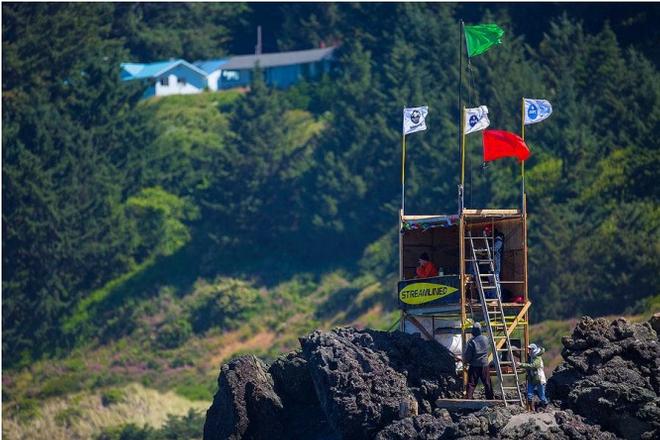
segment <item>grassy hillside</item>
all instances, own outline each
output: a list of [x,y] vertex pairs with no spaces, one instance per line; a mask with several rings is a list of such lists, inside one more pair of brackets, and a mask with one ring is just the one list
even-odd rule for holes
[[[134,329],[120,339],[84,345],[63,359],[39,361],[19,371],[5,372],[3,376],[3,414],[7,436],[20,439],[19,433],[36,433],[53,423],[57,414],[65,409],[79,413],[76,401],[84,397],[87,402],[110,390],[138,383],[158,393],[174,393],[179,397],[173,401],[181,411],[170,411],[178,415],[190,408],[200,408],[208,405],[216,388],[217,373],[221,364],[234,356],[251,353],[270,359],[298,347],[297,338],[317,328],[328,328],[345,324],[386,329],[396,320],[396,313],[384,310],[392,291],[373,279],[350,279],[342,272],[332,272],[318,278],[303,274],[269,288],[254,282],[232,278],[198,279],[188,291],[177,291],[174,286],[163,286],[156,297],[133,303],[133,313],[122,323]],[[112,419],[65,425],[57,431],[86,432],[113,424],[134,423],[136,419],[122,416],[121,411]],[[156,427],[164,420],[145,416],[144,422]],[[163,417],[170,409],[164,408]]]
[[146,388],[138,384],[131,385],[94,392],[73,393],[63,397],[51,398],[30,407],[33,416],[29,418],[24,409],[22,413],[5,416],[3,411],[3,438],[10,440],[47,438],[55,440],[80,439],[91,439],[109,428],[132,424],[139,427],[148,426],[157,428],[163,426],[171,416],[186,416],[191,410],[196,413],[201,413],[208,408],[207,402],[191,401],[170,392],[163,393]]

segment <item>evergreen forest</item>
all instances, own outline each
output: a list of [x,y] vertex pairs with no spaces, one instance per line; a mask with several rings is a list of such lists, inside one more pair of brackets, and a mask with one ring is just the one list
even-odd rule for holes
[[[165,352],[200,334],[235,329],[255,315],[273,331],[301,333],[336,315],[335,324],[361,321],[386,329],[396,319],[397,217],[400,206],[401,108],[428,104],[427,130],[408,137],[407,212],[455,214],[459,171],[458,135],[459,23],[498,23],[505,31],[502,44],[462,65],[464,105],[488,105],[491,127],[520,133],[520,101],[523,96],[550,100],[555,111],[546,122],[527,127],[526,140],[533,154],[526,165],[529,223],[530,294],[534,321],[648,311],[657,301],[660,264],[660,75],[659,30],[660,8],[657,4],[296,3],[2,3],[2,367],[16,371],[42,359],[60,359],[84,347],[144,336],[142,346]],[[235,90],[140,100],[147,83],[119,81],[120,64],[181,58],[191,61],[254,52],[257,25],[263,27],[265,53],[337,45],[332,71],[316,82],[302,82],[285,90],[269,89],[256,73],[249,91]],[[520,164],[507,158],[482,167],[480,137],[469,138],[466,201],[468,207],[516,208],[520,203]],[[313,293],[324,300],[312,300],[296,309]],[[296,312],[316,320],[293,320]]]

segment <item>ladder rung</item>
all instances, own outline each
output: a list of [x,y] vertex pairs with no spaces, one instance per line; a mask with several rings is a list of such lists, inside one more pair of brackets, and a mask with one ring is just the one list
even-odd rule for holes
[[501,387],[505,390],[517,390],[520,388],[516,387],[509,387],[503,386],[505,387]]

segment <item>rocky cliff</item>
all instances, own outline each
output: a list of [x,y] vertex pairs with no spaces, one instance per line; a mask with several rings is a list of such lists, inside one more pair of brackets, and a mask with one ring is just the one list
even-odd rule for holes
[[[435,405],[438,398],[456,398],[461,396],[461,382],[455,371],[455,362],[450,352],[442,346],[414,335],[342,328],[327,332],[317,331],[300,340],[301,349],[282,356],[269,366],[253,356],[242,356],[222,366],[219,378],[219,389],[208,412],[204,429],[205,439],[400,439],[576,439],[657,438],[660,415],[658,411],[658,336],[649,324],[630,324],[621,319],[611,322],[583,318],[570,337],[564,338],[564,361],[550,381],[549,389],[554,405],[539,413],[528,413],[519,407],[489,408],[478,411],[450,412]],[[401,408],[417,408],[418,415],[401,417]]]

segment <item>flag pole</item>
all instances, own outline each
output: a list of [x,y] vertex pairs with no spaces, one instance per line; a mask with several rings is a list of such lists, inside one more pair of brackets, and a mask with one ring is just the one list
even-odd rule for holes
[[406,143],[405,141],[406,137],[405,132],[402,137],[402,163],[401,182],[402,186],[401,191],[401,209],[403,215],[405,212],[405,169],[406,147]]
[[[464,188],[465,163],[465,146],[466,136],[464,128],[465,124],[465,106],[461,110],[461,148],[462,152],[461,161],[461,187]],[[464,191],[462,192],[461,207],[461,212],[464,207],[464,199],[463,195]]]
[[[464,23],[462,19],[460,19],[459,28],[459,72],[458,95],[458,109],[460,113],[459,118],[458,146],[459,150],[459,161],[461,161],[461,167],[463,167],[462,163],[464,155],[464,151],[462,151],[463,125],[464,112],[462,102],[462,56],[464,32]],[[459,215],[462,214],[464,203],[463,170],[461,171],[461,178],[458,190],[459,191],[458,198],[458,211]]]
[[[521,187],[522,192],[521,199],[522,203],[521,204],[521,209],[525,209],[525,163],[524,159],[521,163],[521,181],[522,189]],[[525,140],[525,99],[523,96],[521,103],[521,136],[524,143]]]

